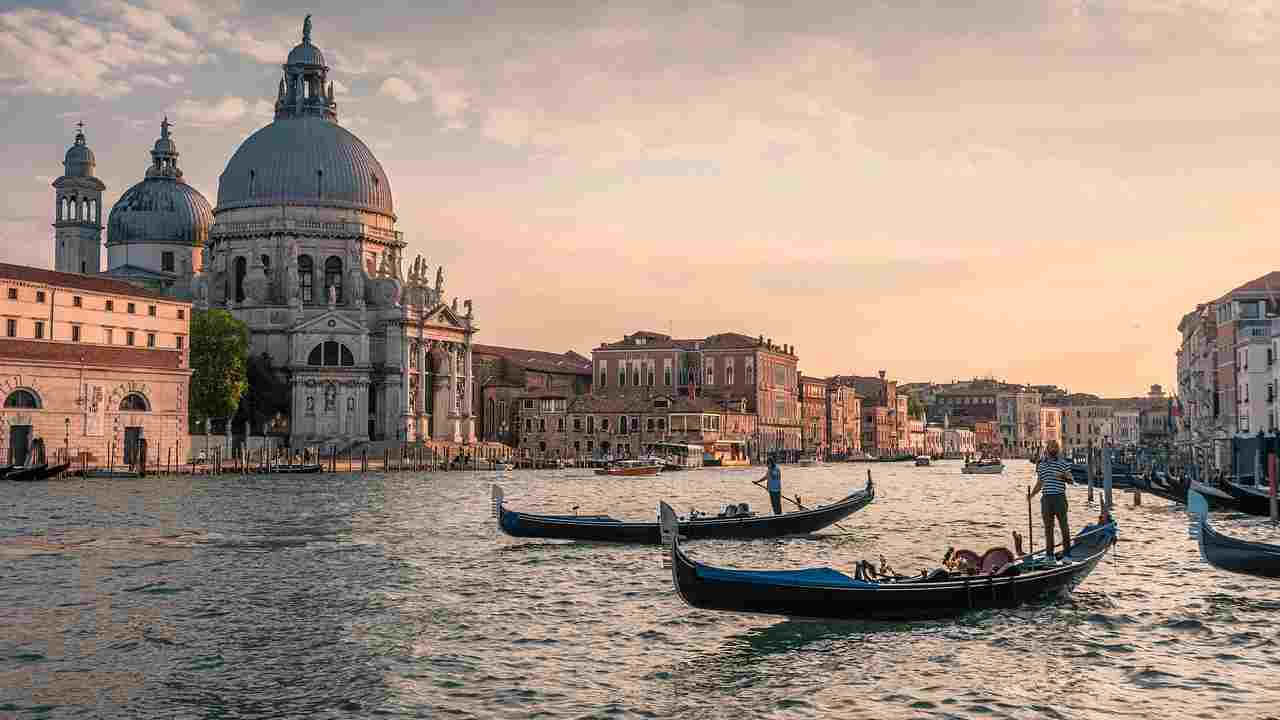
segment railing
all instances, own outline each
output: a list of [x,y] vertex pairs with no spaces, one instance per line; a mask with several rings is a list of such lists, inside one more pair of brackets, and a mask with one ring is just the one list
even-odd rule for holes
[[325,222],[285,219],[275,219],[265,222],[217,222],[211,230],[211,235],[216,238],[246,235],[260,235],[278,232],[297,232],[324,235],[350,237],[363,236],[386,241],[403,242],[403,233],[361,223],[341,222]]

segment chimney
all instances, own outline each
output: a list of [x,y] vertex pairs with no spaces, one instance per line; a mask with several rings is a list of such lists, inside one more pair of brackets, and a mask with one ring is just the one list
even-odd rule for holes
[[879,378],[883,381],[885,379],[886,375],[886,371],[885,370],[881,370],[877,373],[879,374]]

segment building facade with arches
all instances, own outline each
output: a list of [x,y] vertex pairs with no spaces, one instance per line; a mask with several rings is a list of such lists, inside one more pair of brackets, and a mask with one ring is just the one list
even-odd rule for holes
[[242,141],[220,175],[212,222],[191,288],[196,307],[226,308],[250,328],[250,354],[268,356],[273,371],[291,388],[289,434],[295,448],[315,443],[345,447],[376,440],[475,442],[477,438],[473,396],[472,339],[476,330],[471,302],[447,297],[444,267],[430,270],[420,256],[405,268],[403,235],[398,229],[389,177],[367,145],[340,124],[325,54],[312,42],[310,16],[306,17],[301,41],[286,57],[276,94],[274,120]]
[[143,446],[152,465],[177,457],[185,462],[188,453],[187,402],[190,375],[187,340],[191,303],[106,277],[0,264],[0,455],[0,463],[23,463],[37,438],[43,439],[48,459],[66,452],[72,460],[98,465],[135,461]]

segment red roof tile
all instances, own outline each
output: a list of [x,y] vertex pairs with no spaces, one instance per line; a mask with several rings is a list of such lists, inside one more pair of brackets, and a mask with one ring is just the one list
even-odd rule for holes
[[590,360],[573,351],[558,353],[490,345],[475,344],[471,347],[473,354],[488,355],[501,358],[521,368],[534,371],[592,376],[592,364]]
[[140,287],[131,283],[99,276],[60,272],[34,267],[5,263],[0,263],[0,279],[38,283],[86,291],[137,297],[168,300],[174,302],[188,302]]
[[117,367],[126,370],[130,368],[184,370],[183,364],[184,352],[176,350],[163,350],[113,346],[85,345],[71,343],[10,339],[0,339],[0,358],[31,362],[51,362],[79,364],[83,361],[86,365]]

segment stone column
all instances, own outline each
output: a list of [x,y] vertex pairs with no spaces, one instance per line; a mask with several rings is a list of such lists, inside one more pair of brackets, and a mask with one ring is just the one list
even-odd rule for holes
[[468,336],[465,346],[465,400],[466,406],[463,413],[466,418],[464,432],[467,443],[476,443],[475,413],[474,408],[474,386],[472,345]]
[[418,344],[416,377],[419,389],[416,405],[414,411],[416,418],[416,430],[418,439],[426,439],[426,408],[429,407],[427,397],[431,390],[428,386],[426,369],[428,360],[427,346],[431,343],[420,338]]
[[448,378],[449,406],[450,410],[449,414],[452,428],[452,441],[458,443],[462,442],[460,417],[461,409],[459,405],[457,381],[460,361],[457,344],[450,342],[447,346],[447,355],[449,359]]
[[398,338],[400,343],[401,395],[399,412],[400,416],[400,424],[396,431],[395,440],[408,439],[412,417],[411,410],[408,406],[410,369],[408,361],[409,351],[405,326],[401,323],[397,327]]

